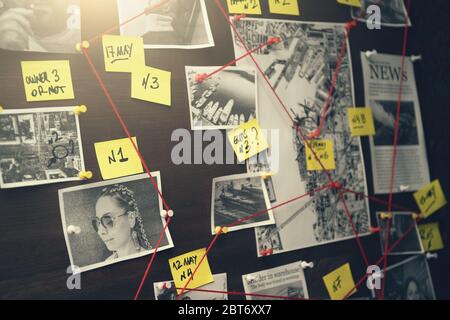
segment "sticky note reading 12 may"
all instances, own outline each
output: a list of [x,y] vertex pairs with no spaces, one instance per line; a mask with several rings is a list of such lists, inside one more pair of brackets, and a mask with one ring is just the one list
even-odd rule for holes
[[444,248],[444,246],[438,223],[429,223],[427,224],[419,225],[419,231],[422,243],[425,251],[427,252],[440,250]]
[[362,6],[361,1],[362,0],[337,0],[338,3],[351,6],[356,7],[360,7]]
[[262,13],[261,11],[260,0],[227,0],[227,2],[229,13],[234,14],[256,14],[260,15]]
[[348,119],[350,124],[351,133],[353,137],[358,136],[366,136],[375,135],[375,127],[373,118],[372,109],[370,108],[347,108],[348,115]]
[[[95,143],[95,150],[101,173],[104,180],[127,176],[142,173],[143,169],[140,159],[130,139],[127,138],[121,139],[97,143]],[[136,139],[134,136],[133,141],[137,145]]]
[[142,37],[135,37],[111,35],[104,35],[102,38],[105,67],[106,72],[131,72],[133,68],[145,66],[145,57],[143,39]]
[[241,125],[235,129],[228,132],[228,138],[235,152],[237,157],[240,162],[244,161],[269,148],[267,141],[264,136],[257,120],[254,119],[250,121]]
[[68,60],[60,60],[56,61],[22,61],[21,63],[23,80],[26,94],[26,98],[28,102],[40,101],[61,100],[74,99],[74,94],[71,73],[70,64]]
[[132,71],[131,97],[138,99],[170,106],[171,104],[171,72],[146,66],[146,67],[137,68]]
[[428,217],[447,204],[447,201],[444,194],[440,184],[439,180],[436,180],[431,183],[425,186],[420,190],[414,193],[414,197],[417,203],[417,204],[421,211],[422,215],[426,218]]
[[[330,273],[323,277],[324,282],[330,297],[333,300],[341,300],[348,296],[355,293],[356,291],[354,280],[352,274],[349,263],[348,263]],[[353,290],[353,292],[350,291]]]
[[275,14],[296,15],[298,16],[300,13],[299,9],[298,0],[269,0],[269,8],[271,13]]
[[[191,276],[194,275],[189,283],[188,282],[187,288],[194,289],[214,281],[206,255],[206,249],[199,249],[170,259],[169,262],[170,268],[177,291],[180,295],[181,289],[185,287]],[[200,262],[203,256],[206,256],[201,263]],[[196,272],[195,270],[200,263],[200,265]]]
[[310,171],[331,170],[335,170],[336,168],[334,152],[334,145],[332,140],[309,140],[309,147],[305,142],[306,158],[307,170]]

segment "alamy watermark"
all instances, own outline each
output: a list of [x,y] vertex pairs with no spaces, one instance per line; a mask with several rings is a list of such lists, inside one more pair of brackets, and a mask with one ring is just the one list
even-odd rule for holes
[[80,268],[77,266],[70,266],[66,269],[66,273],[70,275],[67,279],[66,284],[68,289],[71,290],[81,290],[81,275]]

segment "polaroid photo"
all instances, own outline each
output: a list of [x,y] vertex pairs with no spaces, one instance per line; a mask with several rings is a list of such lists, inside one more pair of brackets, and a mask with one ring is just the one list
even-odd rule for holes
[[[407,235],[388,255],[420,254],[424,252],[424,250],[417,225],[414,220],[411,212],[392,212],[393,216],[390,223],[389,236],[389,245],[396,243],[408,230],[415,223],[415,229]],[[388,220],[380,218],[381,212],[377,212],[376,217],[377,217],[378,225],[381,229],[379,234],[383,254],[385,253],[386,235],[386,231]]]
[[411,27],[411,22],[408,16],[408,14],[403,0],[390,0],[386,1],[374,0],[361,0],[361,8],[352,7],[352,18],[363,22],[367,22],[366,15],[367,9],[371,6],[375,5],[380,8],[381,16],[381,26],[396,27],[405,27],[405,21],[407,22],[407,26]]
[[[258,226],[264,226],[271,225],[275,223],[267,191],[265,187],[263,179],[259,173],[254,174],[241,174],[214,178],[212,184],[211,217],[211,231],[213,235],[217,226],[225,227],[242,219],[239,224],[229,227],[229,231],[234,231],[251,228]],[[250,216],[257,213],[262,213],[251,218]]]
[[[213,275],[214,282],[205,285],[200,287],[193,290],[187,291],[180,297],[180,300],[228,300],[227,287],[227,274],[225,273]],[[176,300],[177,296],[177,289],[175,286],[173,281],[166,281],[162,282],[154,283],[154,288],[155,300]]]
[[219,69],[221,67],[198,67],[186,66],[186,78],[188,89],[191,129],[195,130],[232,129],[257,117],[258,113],[257,100],[257,81],[256,70],[249,68],[229,67],[199,83],[197,82],[196,77],[199,74],[210,74]]
[[11,0],[2,0],[0,3],[0,28],[0,48],[9,50],[60,53],[76,53],[76,44],[81,42],[80,0],[29,0],[25,1]]
[[[83,272],[131,259],[142,257],[153,253],[165,226],[165,222],[160,213],[163,208],[161,198],[146,174],[133,176],[59,190],[59,202],[63,229],[71,265],[79,268]],[[174,246],[169,230],[166,230],[158,251],[166,250]],[[157,187],[161,190],[161,180],[159,171],[152,174],[157,183]],[[67,232],[69,227],[80,230],[79,234]]]
[[303,269],[301,265],[301,260],[290,264],[245,275],[242,276],[243,285],[245,290],[247,300],[280,300],[309,299],[308,292]]
[[139,36],[143,37],[145,48],[164,48],[195,49],[215,46],[210,26],[207,12],[204,0],[172,0],[168,1],[162,0],[117,0],[119,19],[121,25],[120,30],[121,35],[130,36]]
[[85,170],[79,122],[79,117],[73,113],[74,107],[58,107],[54,108],[45,108],[5,110],[0,114],[0,188],[14,188],[72,181],[80,181],[79,173]]
[[418,255],[407,259],[397,264],[391,266],[386,269],[385,296],[385,300],[435,300],[436,298],[432,279],[427,260],[425,255]]

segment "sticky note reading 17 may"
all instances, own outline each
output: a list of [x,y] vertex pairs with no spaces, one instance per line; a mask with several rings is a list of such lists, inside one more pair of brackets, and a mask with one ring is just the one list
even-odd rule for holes
[[138,99],[170,106],[171,104],[171,72],[146,66],[146,67],[137,68],[132,71],[132,77],[131,94],[132,98]]
[[358,136],[366,136],[375,135],[375,127],[373,118],[372,109],[370,108],[347,108],[348,115],[349,125],[350,123],[351,134],[353,137]]
[[260,15],[262,12],[261,13],[261,8],[260,1],[258,0],[227,0],[227,2],[229,13],[234,14],[256,14]]
[[330,297],[333,300],[341,300],[355,293],[356,291],[355,285],[351,270],[349,262],[339,268],[330,273],[323,277],[324,282]]
[[417,203],[417,204],[421,211],[422,215],[426,218],[428,217],[447,204],[447,201],[440,184],[439,180],[436,180],[431,183],[425,186],[420,190],[414,193],[414,197]]
[[438,223],[429,223],[427,224],[419,225],[419,231],[424,250],[428,252],[440,250],[444,248],[444,246]]
[[104,35],[102,38],[105,67],[106,72],[131,72],[133,68],[145,66],[145,57],[143,39],[142,37],[135,37],[111,35]]
[[356,7],[362,7],[361,0],[337,0],[338,3],[351,6]]
[[60,100],[74,99],[74,94],[71,73],[70,64],[68,60],[60,60],[56,61],[22,61],[21,63],[23,79],[25,90],[27,102],[41,101]]
[[[104,180],[112,179],[141,173],[143,172],[142,164],[138,155],[130,139],[126,138],[125,139],[121,139],[97,143],[94,144],[97,158],[102,176]],[[136,137],[132,137],[133,141],[137,145]]]
[[306,160],[307,170],[310,171],[331,170],[335,170],[336,168],[334,152],[334,145],[332,140],[309,140],[309,146],[305,143],[306,156]]
[[[170,268],[177,291],[180,294],[182,290],[186,285],[188,283],[187,288],[194,289],[214,281],[206,255],[206,249],[199,249],[170,259],[169,262]],[[200,260],[204,257],[204,258],[200,265]],[[188,282],[193,274],[193,276],[190,282]],[[199,264],[199,266],[196,272],[195,270]]]
[[235,152],[237,157],[240,162],[244,161],[269,148],[269,146],[261,129],[257,120],[254,119],[250,121],[241,125],[235,129],[228,132],[228,138]]
[[269,8],[271,13],[276,14],[293,15],[297,15],[297,17],[300,13],[299,9],[298,0],[269,0]]

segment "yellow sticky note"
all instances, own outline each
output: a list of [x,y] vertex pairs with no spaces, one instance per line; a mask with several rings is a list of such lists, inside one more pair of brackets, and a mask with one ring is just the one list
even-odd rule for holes
[[147,67],[137,68],[132,71],[132,79],[131,94],[132,98],[138,99],[170,106],[171,104],[171,72],[146,66]]
[[[330,297],[333,300],[341,300],[348,296],[353,295],[356,291],[356,289],[349,262],[323,277],[324,282]],[[351,293],[352,288],[355,290]]]
[[68,60],[56,60],[54,61],[22,61],[21,63],[23,80],[26,94],[26,98],[28,102],[62,100],[74,99],[74,94],[71,74],[70,63]]
[[419,231],[424,250],[428,252],[440,250],[444,248],[444,246],[438,223],[431,223],[419,225]]
[[439,180],[436,180],[425,186],[420,190],[414,193],[414,197],[420,210],[422,215],[426,218],[428,217],[447,204],[447,201],[440,184]]
[[239,161],[244,161],[265,150],[269,148],[267,141],[264,135],[261,131],[261,129],[257,120],[253,119],[228,132],[228,138],[234,150]]
[[[189,283],[188,282],[187,288],[194,289],[214,281],[206,255],[206,249],[200,249],[169,259],[170,270],[178,293],[181,293],[182,290],[186,285],[192,275],[194,275]],[[200,265],[196,272],[195,270],[200,263]],[[205,255],[205,257],[201,263],[200,262]]]
[[260,1],[258,0],[227,0],[227,2],[229,13],[234,14],[256,14],[260,15],[262,12],[261,13],[261,8]]
[[274,14],[295,15],[300,15],[298,0],[269,0],[269,6],[270,12]]
[[338,3],[351,6],[356,7],[362,7],[361,0],[337,0]]
[[[103,179],[106,180],[142,173],[143,169],[140,159],[130,139],[126,138],[122,139],[96,143],[94,145],[98,162]],[[137,147],[137,142],[135,137],[132,138]]]
[[334,145],[332,140],[309,140],[309,147],[305,142],[306,158],[307,170],[310,171],[330,170],[334,170],[336,168],[334,152]]
[[143,38],[141,37],[120,36],[114,35],[104,35],[102,38],[105,67],[106,72],[131,72],[133,68],[141,67],[145,67],[145,58]]
[[351,134],[353,137],[358,136],[368,136],[375,135],[375,127],[373,118],[372,109],[370,108],[348,108],[348,118],[351,130]]

